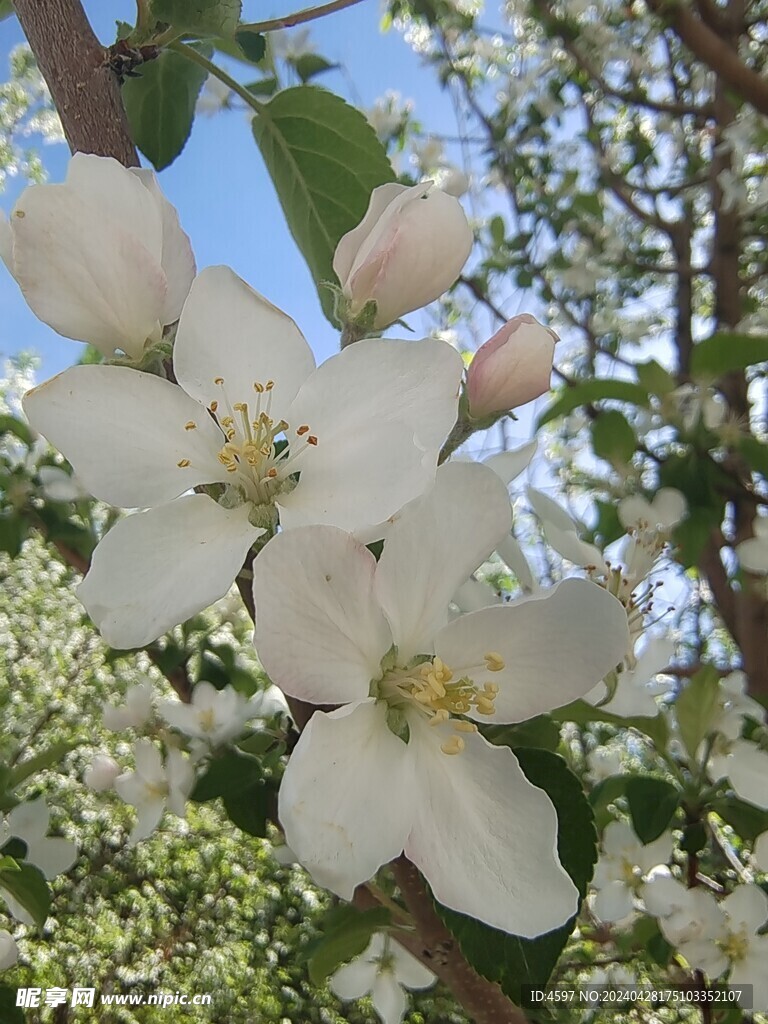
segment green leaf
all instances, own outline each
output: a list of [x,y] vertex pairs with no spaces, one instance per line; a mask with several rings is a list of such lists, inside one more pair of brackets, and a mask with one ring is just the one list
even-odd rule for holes
[[718,672],[711,666],[704,666],[688,682],[681,691],[674,707],[681,738],[692,762],[701,743],[712,727],[719,708],[720,689]]
[[33,447],[34,439],[29,427],[26,423],[9,414],[2,414],[0,417],[0,435],[7,433],[11,433],[24,444],[29,448]]
[[674,786],[664,780],[646,776],[631,776],[626,781],[625,791],[634,830],[644,845],[648,844],[661,836],[670,824],[679,803],[679,792]]
[[752,842],[760,835],[768,830],[768,811],[761,809],[734,796],[727,796],[716,799],[711,805],[713,810],[744,840]]
[[180,31],[197,36],[233,36],[237,28],[241,11],[241,0],[152,0],[152,11],[157,20],[172,26]]
[[12,559],[18,555],[28,531],[28,523],[21,516],[13,514],[12,510],[4,510],[0,515],[0,552],[6,552]]
[[300,86],[279,92],[253,121],[254,135],[274,184],[290,230],[309,267],[316,284],[325,315],[333,322],[333,296],[323,283],[335,281],[332,262],[336,246],[342,236],[357,225],[363,218],[373,189],[395,177],[383,147],[363,114],[348,105],[339,97],[313,86]]
[[648,391],[639,384],[617,380],[589,380],[564,389],[557,400],[539,417],[537,429],[558,417],[566,415],[580,406],[603,400],[625,401],[646,408],[651,404]]
[[763,441],[750,435],[741,438],[737,445],[738,450],[753,471],[768,479],[768,445]]
[[337,68],[338,64],[331,63],[321,56],[314,54],[304,54],[292,60],[291,63],[295,69],[301,81],[305,84],[318,75]]
[[9,17],[15,13],[13,6],[12,0],[0,0],[0,21],[1,21]]
[[0,856],[0,872],[10,871],[11,872],[16,872],[20,871],[20,865],[12,856]]
[[481,725],[481,732],[489,741],[497,745],[506,745],[513,749],[520,747],[535,747],[555,751],[560,743],[560,726],[548,715],[540,715],[516,725]]
[[262,838],[266,837],[272,790],[264,781],[253,781],[247,789],[240,792],[226,794],[223,798],[224,807],[230,819],[236,826],[249,835]]
[[206,71],[177,53],[166,50],[155,60],[145,65],[139,78],[126,79],[122,88],[122,94],[134,142],[158,171],[171,164],[183,149],[191,131],[197,99],[207,76]]
[[592,446],[596,455],[615,465],[624,466],[630,463],[637,446],[637,439],[633,429],[624,415],[617,410],[609,409],[601,412],[591,425]]
[[706,381],[715,380],[728,372],[744,370],[750,366],[768,361],[768,336],[757,336],[740,333],[720,331],[695,345],[692,352],[690,370],[692,377]]
[[51,903],[51,896],[49,888],[43,874],[35,867],[28,863],[20,863],[17,870],[0,870],[0,887],[8,891],[24,908],[31,916],[38,927],[42,928],[48,915]]
[[263,78],[247,84],[244,87],[255,96],[272,96],[276,90],[278,85],[277,79],[272,76]]
[[238,29],[235,34],[235,40],[245,58],[252,63],[257,64],[264,58],[266,50],[266,39],[263,34],[244,29]]
[[[17,992],[17,988],[4,985],[0,985],[0,1020],[5,1024],[24,1024],[24,1015],[21,1009],[16,1004]],[[0,19],[4,16],[0,13]]]
[[658,749],[662,750],[666,748],[668,737],[668,728],[662,715],[647,717],[642,716],[622,717],[612,714],[603,707],[595,707],[582,700],[578,700],[551,713],[558,722],[572,722],[583,725],[595,722],[603,722],[615,725],[621,728],[633,728],[651,738]]
[[664,396],[674,390],[678,386],[674,376],[661,366],[657,361],[653,359],[644,363],[636,364],[635,368],[640,385],[650,393],[660,396]]
[[596,784],[589,795],[589,802],[593,809],[597,830],[602,831],[609,822],[616,816],[610,812],[609,807],[617,800],[625,796],[626,784],[629,777],[623,774],[609,777]]
[[[509,998],[520,1005],[523,986],[544,987],[573,929],[575,918],[560,928],[534,939],[510,935],[438,905],[436,909],[446,925],[456,937],[463,954],[478,973],[499,985]],[[596,861],[596,836],[591,809],[578,780],[569,770],[561,757],[548,751],[531,748],[518,748],[515,753],[529,781],[547,792],[555,807],[558,819],[558,853],[561,861],[583,899]],[[510,863],[510,872],[514,871],[515,865]]]
[[259,761],[249,756],[244,756],[233,750],[211,760],[205,773],[198,779],[189,799],[198,802],[206,802],[221,796],[234,796],[251,788],[254,784],[262,781],[263,773]]
[[389,923],[390,917],[389,911],[382,906],[360,912],[348,904],[336,908],[326,919],[327,924],[325,932],[321,937],[313,942],[307,951],[310,979],[314,985],[322,985],[326,978],[341,964],[361,954],[365,949],[374,933]]

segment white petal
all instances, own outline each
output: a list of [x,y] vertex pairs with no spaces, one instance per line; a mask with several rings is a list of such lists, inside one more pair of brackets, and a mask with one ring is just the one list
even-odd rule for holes
[[764,832],[758,837],[753,850],[753,858],[759,870],[764,873],[768,873],[768,832]]
[[13,231],[9,222],[3,211],[0,211],[0,258],[5,264],[10,273],[14,276],[13,251]]
[[407,997],[392,971],[384,970],[378,973],[375,979],[371,995],[373,1005],[383,1024],[401,1024],[407,1007]]
[[150,740],[142,738],[133,743],[133,750],[137,773],[143,782],[158,786],[162,785],[165,781],[165,773],[163,767],[162,758],[159,750]]
[[736,552],[743,569],[758,575],[768,574],[768,541],[754,536],[742,542],[736,546]]
[[38,839],[28,845],[27,855],[26,859],[40,870],[49,881],[70,869],[78,858],[78,849],[75,843],[60,837],[48,837]]
[[650,503],[641,495],[632,495],[621,500],[617,507],[617,512],[620,523],[628,530],[638,528],[642,523],[646,529],[650,524],[655,525],[654,521],[655,517]]
[[422,498],[404,509],[389,531],[376,573],[375,591],[389,621],[402,665],[415,654],[430,653],[435,634],[447,621],[449,603],[458,588],[490,553],[510,529],[511,511],[506,489],[497,476],[481,464],[454,462],[439,468],[433,488]]
[[655,840],[640,847],[636,859],[637,865],[645,875],[652,869],[660,865],[665,865],[671,860],[674,846],[673,840],[670,833],[665,833]]
[[497,546],[497,552],[502,560],[517,579],[522,589],[527,592],[532,592],[539,588],[535,581],[529,564],[520,544],[515,537],[513,533],[509,533]]
[[[31,424],[67,457],[86,490],[107,503],[126,508],[153,506],[168,501],[199,484],[220,481],[227,475],[215,456],[224,438],[206,411],[178,386],[152,375],[119,366],[81,365],[67,370],[24,395],[23,406]],[[197,429],[184,429],[188,422],[195,422]],[[181,460],[189,460],[190,466],[179,467]]]
[[78,590],[78,596],[108,644],[119,649],[141,647],[202,610],[226,594],[242,565],[249,547],[263,531],[248,523],[248,505],[227,511],[205,495],[192,495],[123,519],[107,533],[94,552],[90,570]]
[[279,795],[279,815],[287,842],[314,880],[343,898],[351,899],[356,886],[371,878],[381,865],[400,855],[413,820],[413,802],[416,779],[411,744],[406,745],[387,728],[385,708],[370,701],[344,707],[329,714],[316,712],[302,733],[284,774]]
[[564,531],[575,531],[579,525],[572,518],[558,503],[542,492],[532,487],[526,488],[526,494],[531,505],[542,522],[548,523]]
[[538,443],[535,439],[515,449],[499,453],[484,460],[484,464],[493,470],[508,486],[528,466],[536,451]]
[[[221,404],[223,393],[231,403],[246,402],[253,409],[256,396],[253,385],[275,382],[272,390],[273,418],[278,421],[293,400],[300,386],[315,368],[314,357],[300,330],[292,319],[251,288],[228,267],[216,266],[204,269],[194,281],[180,318],[174,348],[174,368],[178,382],[193,396],[207,406],[216,400]],[[217,378],[225,379],[222,386],[213,383]]]
[[557,859],[557,815],[548,795],[527,781],[511,749],[488,744],[479,734],[463,734],[465,749],[455,756],[444,755],[439,745],[449,732],[448,727],[432,727],[423,724],[412,729],[411,744],[417,749],[416,804],[415,822],[404,851],[423,873],[439,903],[510,933],[530,937],[542,934],[565,923],[577,910],[578,896],[575,886]]
[[[390,218],[413,196],[424,192],[424,185],[408,186],[393,182],[377,187],[372,191],[367,211],[363,219],[357,227],[346,233],[337,245],[333,261],[333,268],[342,286],[347,283],[358,255],[367,239],[371,238],[374,227],[380,226],[382,215],[391,207],[389,211]],[[370,248],[370,244],[363,253],[363,259]]]
[[584,541],[572,530],[562,530],[552,523],[545,521],[543,525],[544,534],[549,544],[563,557],[577,566],[595,568],[604,574],[608,571],[601,550],[594,545]]
[[768,811],[768,754],[756,747],[754,743],[744,740],[736,740],[732,746],[728,762],[728,776],[737,795],[743,799],[763,809]]
[[14,836],[28,842],[44,837],[49,828],[50,814],[45,799],[40,798],[26,801],[16,807],[8,814],[7,823],[10,836]]
[[748,933],[754,933],[763,926],[768,918],[768,896],[761,887],[755,884],[737,886],[734,890],[721,904],[721,908],[727,915],[730,929],[734,932],[738,932],[742,927],[746,929]]
[[0,971],[6,970],[14,965],[18,959],[18,950],[15,940],[7,930],[0,930]]
[[190,758],[183,752],[175,748],[171,748],[166,756],[165,771],[168,783],[167,807],[169,811],[180,817],[184,817],[186,802],[194,786],[196,779],[196,774],[194,766]]
[[372,990],[377,973],[377,965],[367,960],[364,954],[349,963],[342,966],[329,978],[328,985],[330,989],[339,999],[346,1000],[360,999]]
[[[435,651],[458,677],[468,675],[476,684],[497,683],[500,688],[495,704],[494,722],[517,722],[562,706],[584,695],[622,659],[629,646],[629,635],[625,611],[617,600],[597,585],[585,580],[567,579],[543,595],[524,598],[503,606],[485,609],[460,617],[449,624],[435,637]],[[489,671],[483,657],[492,652],[500,654],[506,668],[496,672]]]
[[[59,334],[92,344],[109,357],[119,348],[138,359],[148,338],[158,336],[166,300],[167,282],[157,256],[151,250],[153,240],[115,219],[67,185],[39,185],[24,190],[13,212],[13,259],[15,276],[33,312]],[[150,210],[153,204],[145,190],[135,181],[135,188],[146,196]]]
[[438,451],[455,421],[462,366],[458,352],[445,342],[430,340],[409,342],[386,339],[357,342],[322,365],[303,385],[286,417],[293,429],[307,423],[319,444],[303,451],[294,464],[302,472],[298,487],[280,501],[282,525],[288,527],[325,523],[355,532],[379,525],[427,488],[434,477]]
[[666,487],[659,490],[652,501],[652,506],[657,524],[663,529],[669,529],[673,527],[683,519],[687,511],[687,503],[684,495],[678,489]]
[[631,891],[624,882],[616,881],[599,890],[594,897],[593,909],[596,916],[601,920],[607,922],[616,922],[621,921],[632,913],[633,907],[633,901]]
[[130,834],[128,844],[132,846],[151,835],[160,823],[165,809],[163,798],[155,798],[137,806],[137,820]]
[[492,587],[470,576],[457,590],[453,595],[452,602],[463,612],[475,611],[487,607],[494,606],[502,602],[500,597]]
[[162,320],[163,324],[170,324],[178,320],[183,305],[195,277],[196,265],[189,238],[181,228],[177,211],[161,192],[155,172],[144,168],[129,168],[130,172],[136,176],[150,193],[154,200],[158,210],[162,229],[162,240],[161,263],[167,282],[166,301]]
[[415,956],[393,939],[390,939],[389,951],[394,960],[395,973],[399,983],[409,989],[414,990],[421,990],[431,987],[436,981],[436,975],[423,964]]
[[393,644],[390,632],[373,594],[376,563],[371,553],[351,536],[335,528],[318,526],[286,531],[269,542],[254,562],[254,595],[256,607],[255,644],[266,672],[285,692],[314,703],[343,703],[367,698],[371,681],[380,677],[381,659]]

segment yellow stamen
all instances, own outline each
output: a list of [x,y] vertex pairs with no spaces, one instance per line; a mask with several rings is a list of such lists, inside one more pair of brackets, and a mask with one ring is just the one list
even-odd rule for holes
[[505,667],[505,663],[502,657],[498,652],[493,651],[485,654],[484,659],[487,669],[492,672],[502,671]]
[[190,466],[190,460],[188,459],[183,459],[176,463],[179,468],[186,468]]
[[460,720],[454,722],[454,729],[460,732],[473,733],[478,731],[476,723]]
[[441,745],[442,752],[448,755],[455,755],[461,753],[465,746],[464,742],[459,736],[453,735]]
[[224,384],[224,378],[219,376],[215,378],[214,379],[214,384],[219,385],[219,386]]
[[185,430],[189,431],[190,430],[196,429],[196,424],[195,422],[190,420],[185,425]]

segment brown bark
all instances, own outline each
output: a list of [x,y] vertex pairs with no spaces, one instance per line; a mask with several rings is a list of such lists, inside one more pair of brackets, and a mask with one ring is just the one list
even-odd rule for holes
[[106,64],[106,51],[94,34],[79,0],[15,0],[15,9],[60,117],[64,133],[72,151],[113,157],[126,166],[139,166],[138,155],[131,139],[117,78]]

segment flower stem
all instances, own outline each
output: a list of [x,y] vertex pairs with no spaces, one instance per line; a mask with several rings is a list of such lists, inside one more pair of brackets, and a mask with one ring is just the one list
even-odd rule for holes
[[362,0],[334,0],[321,6],[303,9],[292,14],[262,22],[242,24],[239,29],[255,32],[267,32],[287,28],[318,19],[362,2]]
[[177,40],[170,43],[168,47],[204,69],[227,86],[258,114],[262,114],[266,106],[261,103],[243,86],[222,69],[192,47]]

